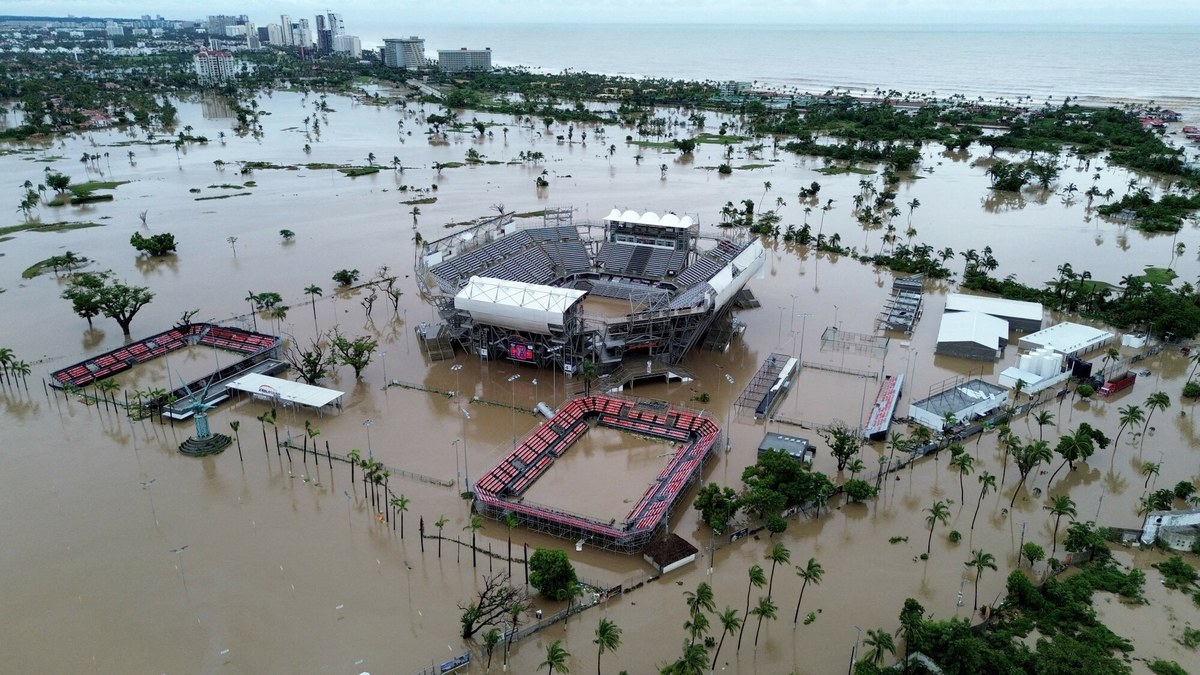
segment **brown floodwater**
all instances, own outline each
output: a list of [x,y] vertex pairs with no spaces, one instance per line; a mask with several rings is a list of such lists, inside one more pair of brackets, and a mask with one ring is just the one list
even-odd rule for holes
[[[226,434],[239,421],[238,443],[218,456],[194,460],[175,451],[193,426],[140,421],[43,392],[49,371],[124,343],[116,323],[99,317],[91,331],[59,296],[65,283],[48,273],[25,281],[22,269],[68,249],[157,294],[132,323],[135,337],[162,330],[191,309],[199,320],[234,320],[307,343],[319,330],[376,337],[382,351],[358,382],[343,365],[324,384],[348,393],[340,414],[279,411],[279,435],[301,441],[308,420],[337,453],[357,448],[396,468],[450,482],[475,480],[540,420],[529,412],[539,400],[556,406],[572,384],[563,374],[460,356],[461,372],[425,357],[411,329],[435,317],[411,278],[414,229],[430,240],[499,203],[516,212],[573,205],[578,221],[601,218],[613,207],[699,215],[705,234],[716,234],[721,205],[748,199],[779,207],[783,222],[820,224],[820,207],[806,215],[796,191],[818,180],[821,200],[835,199],[822,227],[858,249],[879,250],[881,231],[864,232],[849,213],[863,175],[821,175],[822,161],[766,151],[761,161],[737,148],[734,163],[768,165],[718,176],[722,148],[702,144],[693,159],[624,145],[625,128],[588,127],[588,143],[557,143],[543,130],[496,117],[491,139],[458,134],[430,144],[419,111],[363,106],[333,95],[318,138],[302,131],[316,97],[280,92],[259,101],[267,111],[262,139],[237,138],[222,106],[181,101],[180,122],[213,139],[207,146],[133,145],[119,132],[85,134],[0,157],[0,173],[12,184],[41,181],[46,166],[81,179],[127,180],[109,204],[40,209],[42,222],[91,220],[103,226],[57,233],[23,232],[0,244],[0,344],[35,365],[29,387],[0,389],[4,438],[1,638],[8,672],[411,673],[478,645],[458,639],[458,609],[480,577],[505,563],[465,550],[469,509],[452,488],[393,475],[391,489],[411,499],[403,537],[377,518],[345,466],[276,454],[272,432],[257,422],[266,404],[243,397],[212,410],[211,427]],[[1048,403],[1055,422],[1043,430],[1027,418],[1014,421],[1016,434],[1053,438],[1085,421],[1116,436],[1117,408],[1166,390],[1173,405],[1155,414],[1145,437],[1126,431],[1119,444],[1047,483],[1058,462],[1037,472],[1009,509],[1018,474],[1004,465],[992,432],[967,443],[976,464],[962,491],[947,457],[925,459],[884,480],[881,496],[866,504],[832,503],[819,519],[801,513],[781,537],[797,565],[815,557],[827,573],[805,592],[798,625],[791,623],[801,583],[790,564],[776,570],[773,592],[780,620],[765,622],[756,649],[752,621],[740,650],[727,638],[717,666],[724,672],[834,673],[846,667],[860,627],[894,629],[904,597],[916,597],[934,617],[970,616],[975,580],[963,567],[973,548],[994,553],[1000,568],[979,581],[979,602],[998,599],[1022,538],[1050,547],[1054,522],[1043,507],[1051,494],[1070,493],[1081,517],[1124,528],[1139,526],[1138,503],[1147,490],[1197,478],[1197,434],[1192,405],[1178,396],[1191,364],[1169,350],[1138,364],[1150,373],[1113,399]],[[1017,357],[1011,347],[996,365],[933,356],[939,317],[952,282],[929,284],[924,315],[911,336],[894,336],[885,357],[821,348],[823,328],[870,333],[894,275],[850,260],[772,242],[763,274],[750,285],[763,307],[737,313],[748,328],[725,354],[696,351],[683,364],[697,379],[683,383],[639,383],[629,394],[707,409],[731,430],[732,450],[707,466],[704,479],[736,486],[767,426],[730,405],[770,353],[802,353],[804,361],[831,368],[908,374],[902,407],[948,378],[973,373],[991,380]],[[915,240],[959,250],[991,246],[1000,270],[1030,283],[1052,278],[1061,262],[1111,283],[1148,265],[1172,265],[1184,280],[1195,281],[1200,238],[1190,225],[1176,237],[1143,235],[1093,215],[1083,199],[1030,190],[1015,198],[987,191],[986,152],[948,153],[927,146],[922,171],[900,183],[897,206],[918,199]],[[562,639],[579,671],[591,669],[594,625],[603,611],[625,631],[621,649],[603,658],[608,671],[646,672],[677,655],[684,640],[684,591],[711,579],[719,607],[744,608],[748,566],[761,563],[770,540],[755,536],[707,553],[713,536],[689,508],[672,516],[671,529],[703,550],[700,562],[514,644],[509,669],[532,673],[552,640]],[[618,518],[657,472],[672,446],[598,428],[529,492],[536,501],[576,500],[579,510]],[[858,424],[874,396],[877,380],[806,367],[779,412],[790,419]],[[1146,607],[1098,603],[1114,630],[1134,640],[1138,657],[1189,658],[1168,636],[1190,606],[1159,588],[1152,570]],[[636,584],[653,574],[642,558],[599,551],[517,528],[512,545],[562,547],[587,581]],[[124,388],[146,388],[197,375],[233,354],[193,347],[157,362],[119,377]],[[396,313],[384,297],[367,317],[360,291],[338,292],[330,278],[335,269],[357,268],[366,279],[384,265],[399,274],[404,295]],[[263,170],[238,176],[238,161],[366,163],[369,152],[388,169],[355,180],[330,170]],[[1070,162],[1060,181],[1125,191],[1129,172]],[[139,259],[127,242],[133,232],[168,232],[179,239],[179,254],[160,261]],[[282,319],[246,318],[246,292],[278,291],[290,307]],[[540,165],[485,164],[434,171],[434,162],[462,161],[468,149],[503,163],[530,149],[547,156]],[[952,500],[950,524],[934,530],[929,561],[920,561],[928,535],[923,512],[936,499]],[[981,469],[1006,478],[1001,489],[983,499],[976,528],[970,529]],[[490,520],[476,538],[479,548],[503,555],[509,532]],[[461,393],[473,403],[417,389],[382,386],[388,380]],[[415,537],[420,519],[430,535],[444,514],[443,544]],[[769,430],[805,435],[825,446],[811,431],[775,421]],[[886,447],[863,448],[870,477]],[[1145,484],[1144,462],[1162,462],[1162,473]],[[414,217],[405,200],[437,196]],[[820,451],[815,468],[835,474],[832,458]],[[325,289],[313,304],[303,290],[312,283]],[[78,159],[84,152],[102,156],[87,169]],[[538,191],[533,181],[545,169],[550,186]],[[1152,193],[1166,185],[1141,177]]]

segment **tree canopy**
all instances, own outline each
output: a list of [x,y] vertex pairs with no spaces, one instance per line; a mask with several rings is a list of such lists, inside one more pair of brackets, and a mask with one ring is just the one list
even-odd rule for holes
[[542,595],[555,601],[568,600],[571,596],[571,587],[578,584],[576,573],[566,553],[557,549],[539,548],[530,556],[529,565],[530,584]]
[[75,312],[88,321],[91,327],[91,317],[102,315],[117,321],[126,336],[130,336],[130,324],[138,312],[155,297],[146,287],[128,285],[115,280],[111,271],[100,273],[84,273],[73,276],[69,287],[63,292],[62,297],[71,301]]

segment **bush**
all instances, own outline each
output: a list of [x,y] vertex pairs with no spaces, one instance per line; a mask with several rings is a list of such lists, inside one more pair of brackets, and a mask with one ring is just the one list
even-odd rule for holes
[[150,256],[155,257],[163,256],[176,251],[176,241],[174,236],[169,233],[163,233],[146,237],[139,233],[134,233],[131,237],[130,242],[133,247],[140,252],[146,253]]
[[1196,488],[1194,484],[1188,481],[1180,481],[1174,486],[1173,491],[1175,498],[1186,501],[1190,497],[1196,492]]
[[860,502],[875,496],[877,492],[873,486],[865,480],[859,479],[849,479],[843,486],[845,493],[849,499],[856,502]]
[[1087,399],[1091,397],[1095,392],[1094,388],[1090,384],[1081,384],[1077,387],[1076,392],[1080,398]]
[[1200,397],[1200,382],[1190,381],[1184,385],[1182,392],[1183,397],[1188,398],[1195,398]]
[[783,532],[787,529],[787,524],[786,520],[777,514],[768,514],[765,519],[765,527],[773,534],[778,534]]
[[1149,664],[1149,670],[1156,675],[1188,675],[1187,671],[1173,661],[1166,661],[1157,659]]
[[342,286],[352,286],[359,278],[359,271],[356,269],[351,270],[343,269],[334,273],[332,277],[333,280]]

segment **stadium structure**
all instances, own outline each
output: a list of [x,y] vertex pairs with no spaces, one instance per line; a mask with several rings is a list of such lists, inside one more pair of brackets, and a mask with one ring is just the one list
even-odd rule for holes
[[701,238],[699,224],[693,217],[614,210],[600,222],[601,236],[593,237],[594,223],[575,224],[570,209],[547,210],[540,226],[518,228],[511,213],[495,216],[435,241],[424,242],[417,256],[416,275],[423,294],[437,307],[441,323],[418,328],[432,358],[451,358],[457,348],[484,359],[504,358],[541,367],[559,367],[569,374],[590,359],[601,374],[616,369],[627,356],[676,364],[698,343],[720,351],[726,348],[736,329],[732,309],[738,303],[754,306],[746,284],[762,267],[766,252],[758,239]]
[[[505,457],[477,481],[474,488],[476,507],[485,515],[500,520],[511,514],[531,529],[604,549],[631,554],[644,548],[661,529],[665,529],[673,510],[678,506],[690,485],[699,479],[705,464],[719,444],[721,429],[706,413],[686,410],[655,401],[645,401],[610,395],[586,395],[571,399],[552,416],[529,434]],[[594,425],[602,425],[626,432],[664,439],[678,445],[655,480],[650,483],[623,520],[603,521],[555,506],[540,504],[525,499],[524,493]],[[606,486],[598,489],[613,490],[615,486]]]

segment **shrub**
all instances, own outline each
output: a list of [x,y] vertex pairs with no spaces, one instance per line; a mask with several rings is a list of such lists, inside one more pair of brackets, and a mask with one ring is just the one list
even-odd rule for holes
[[960,532],[956,530],[952,530],[948,536],[949,541],[953,543],[957,543],[961,541],[962,536]]
[[351,270],[343,269],[334,273],[332,277],[333,280],[342,286],[352,286],[359,278],[360,272],[356,269]]
[[1190,497],[1196,492],[1196,488],[1194,484],[1188,481],[1180,481],[1174,486],[1173,491],[1175,498],[1186,501]]
[[576,573],[566,553],[557,549],[538,548],[530,557],[529,564],[530,584],[544,596],[552,600],[558,601],[567,600],[570,596],[571,587],[578,582]]
[[130,242],[133,247],[140,252],[146,253],[150,256],[155,257],[163,256],[176,251],[176,241],[174,236],[169,233],[163,233],[146,237],[139,233],[134,233],[131,237]]
[[1186,398],[1195,398],[1200,397],[1200,382],[1190,381],[1184,385],[1182,395]]
[[1076,392],[1080,398],[1087,399],[1091,397],[1095,392],[1094,388],[1089,384],[1084,383],[1077,387]]

